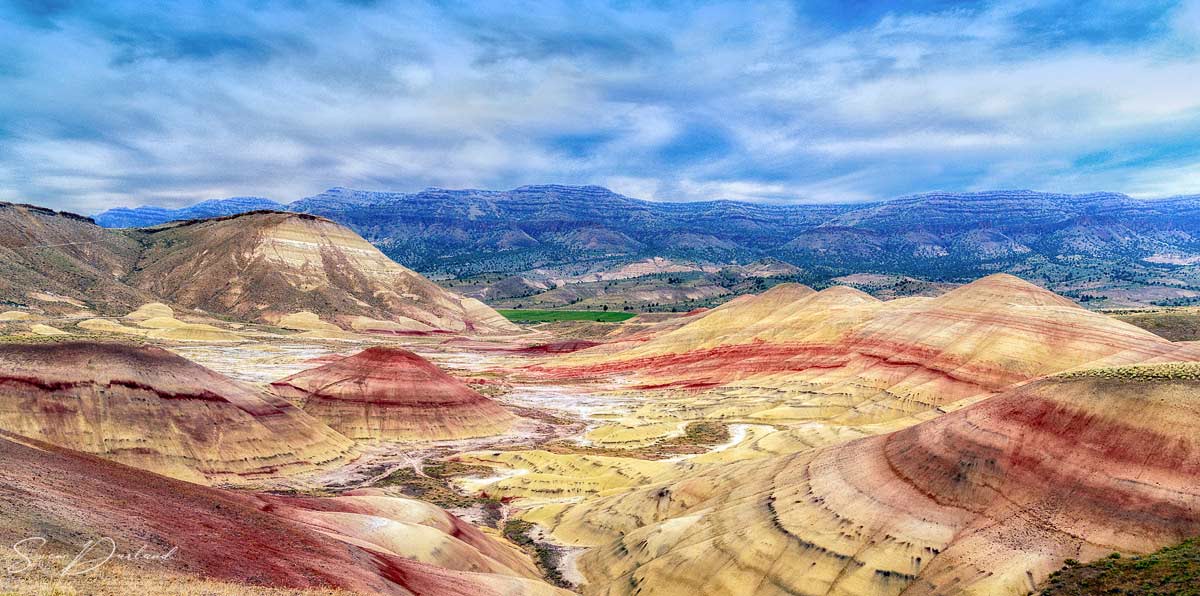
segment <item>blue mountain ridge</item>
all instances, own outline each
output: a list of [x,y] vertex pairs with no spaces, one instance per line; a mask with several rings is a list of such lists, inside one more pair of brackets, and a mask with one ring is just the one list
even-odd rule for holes
[[[413,193],[365,191],[339,187],[286,204],[246,197],[208,201],[180,210],[145,207],[105,211],[94,218],[105,227],[148,226],[171,220],[218,216],[258,209],[278,209],[324,216],[352,228],[397,261],[424,273],[457,278],[482,273],[509,274],[570,263],[663,256],[715,262],[746,262],[774,257],[805,269],[817,280],[852,272],[898,274],[953,281],[1005,270],[1039,280],[1049,287],[1084,289],[1090,279],[1124,279],[1134,287],[1178,269],[1192,257],[1200,257],[1200,195],[1144,200],[1117,193],[1062,194],[1022,190],[922,193],[879,202],[851,204],[768,204],[722,200],[691,202],[652,202],[624,196],[599,186],[536,185],[502,191],[473,189],[455,190],[432,188]],[[1190,271],[1160,283],[1176,290],[1200,287],[1200,269],[1193,280]]]

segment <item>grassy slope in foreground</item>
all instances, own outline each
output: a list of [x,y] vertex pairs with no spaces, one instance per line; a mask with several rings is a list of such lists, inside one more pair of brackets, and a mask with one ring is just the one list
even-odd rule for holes
[[1055,573],[1044,584],[1040,593],[1045,596],[1081,596],[1095,594],[1147,594],[1193,596],[1200,595],[1200,539],[1192,539],[1145,556],[1121,557],[1117,554],[1086,565],[1079,565],[1071,561],[1060,571]]
[[621,322],[636,316],[636,313],[620,312],[588,311],[564,311],[521,309],[499,309],[499,313],[511,321],[519,323],[535,323],[561,321]]

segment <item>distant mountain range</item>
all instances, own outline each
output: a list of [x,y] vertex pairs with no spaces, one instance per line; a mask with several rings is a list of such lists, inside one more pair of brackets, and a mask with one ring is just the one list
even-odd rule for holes
[[232,215],[259,210],[287,210],[286,206],[271,200],[259,197],[230,197],[232,198],[207,200],[182,209],[170,209],[153,206],[143,206],[135,208],[118,208],[107,210],[94,218],[99,225],[110,228],[146,227],[172,221],[196,219],[202,219]]
[[801,280],[813,283],[852,273],[896,274],[943,281],[965,280],[1000,271],[1014,273],[1080,300],[1110,304],[1185,303],[1200,295],[1200,195],[1143,201],[1119,193],[1063,194],[1022,191],[921,194],[878,203],[831,205],[774,205],[728,201],[669,203],[638,200],[595,186],[541,185],[504,191],[428,189],[417,193],[374,192],[337,188],[287,204],[249,197],[207,201],[178,211],[152,207],[107,210],[94,218],[105,227],[150,226],[174,219],[202,218],[260,209],[277,209],[320,215],[349,226],[396,260],[426,274],[460,279],[483,273],[512,274],[585,262],[625,263],[656,256],[716,263],[748,263],[771,256],[802,268]]

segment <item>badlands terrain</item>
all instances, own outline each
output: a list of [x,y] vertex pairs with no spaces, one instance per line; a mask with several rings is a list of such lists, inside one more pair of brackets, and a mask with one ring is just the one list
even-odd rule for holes
[[[349,228],[317,215],[265,211],[117,229],[37,207],[0,204],[0,448],[0,542],[5,548],[0,594],[770,595],[1082,594],[1087,581],[1130,568],[1108,584],[1139,594],[1197,585],[1178,570],[1140,574],[1185,560],[1200,527],[1200,345],[1190,343],[1188,311],[1100,312],[1003,272],[885,300],[855,287],[879,280],[861,275],[821,288],[783,282],[684,313],[641,313],[623,322],[562,321],[516,326],[490,307],[400,266]],[[616,272],[580,272],[578,284],[617,283],[651,274],[678,275],[675,265],[654,258]],[[746,269],[759,276],[792,275],[780,262],[766,261]]]

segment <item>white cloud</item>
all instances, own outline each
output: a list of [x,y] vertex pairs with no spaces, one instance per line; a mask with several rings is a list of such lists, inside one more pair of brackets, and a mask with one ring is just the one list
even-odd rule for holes
[[[136,4],[105,6],[107,20],[69,12],[53,29],[0,21],[0,180],[6,195],[82,211],[142,202],[180,203],[223,195],[256,194],[287,201],[335,185],[414,190],[428,185],[506,187],[543,182],[606,184],[625,194],[653,199],[850,200],[880,198],[935,188],[964,189],[985,185],[1147,192],[1187,187],[1189,153],[1199,153],[1200,97],[1200,2],[1184,2],[1164,16],[1171,28],[1131,41],[1079,37],[1049,42],[1028,12],[1045,3],[1001,1],[983,9],[932,12],[897,8],[875,21],[850,25],[826,22],[787,2],[628,9],[604,5],[491,5],[468,8],[406,3],[362,8],[328,5],[289,5],[257,10],[226,7],[228,22],[208,23]],[[173,35],[200,33],[234,40],[211,48],[140,50],[131,61],[123,44],[140,27],[152,29],[144,44],[169,43]],[[1080,169],[1075,159],[1108,151],[1138,156]],[[15,56],[16,74],[6,74],[4,56]],[[696,152],[674,143],[696,138]]]
[[656,178],[643,178],[623,176],[611,176],[600,181],[603,185],[613,191],[626,196],[649,200],[665,200],[660,194],[661,181]]
[[838,156],[861,154],[871,155],[896,152],[915,153],[929,152],[940,153],[950,150],[969,150],[974,149],[1003,150],[1024,144],[1027,140],[1016,135],[1001,133],[985,133],[916,131],[909,134],[901,134],[863,139],[837,140],[820,143],[812,146],[813,150]]
[[1152,168],[1138,172],[1131,179],[1127,191],[1132,196],[1143,198],[1154,198],[1171,196],[1200,194],[1200,159],[1192,163]]

